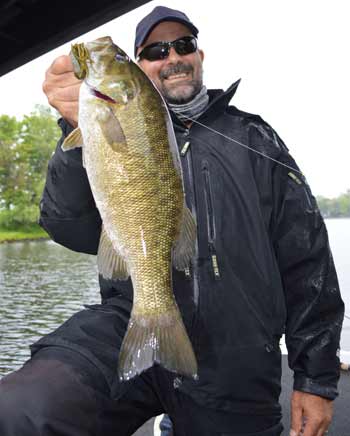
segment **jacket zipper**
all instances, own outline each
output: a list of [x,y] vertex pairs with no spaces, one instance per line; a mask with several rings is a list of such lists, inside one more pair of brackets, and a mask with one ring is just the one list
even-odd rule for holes
[[211,185],[210,180],[210,175],[209,166],[207,162],[203,160],[202,166],[202,170],[204,178],[204,183],[205,199],[206,207],[207,223],[208,243],[209,253],[211,260],[212,268],[215,280],[220,280],[221,276],[215,244],[216,235],[215,222],[213,202]]

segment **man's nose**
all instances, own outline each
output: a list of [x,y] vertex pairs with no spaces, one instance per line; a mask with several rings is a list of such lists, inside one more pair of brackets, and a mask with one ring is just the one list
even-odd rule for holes
[[181,57],[182,56],[178,54],[174,48],[175,47],[170,47],[168,58],[167,57],[168,62],[173,63],[177,63]]

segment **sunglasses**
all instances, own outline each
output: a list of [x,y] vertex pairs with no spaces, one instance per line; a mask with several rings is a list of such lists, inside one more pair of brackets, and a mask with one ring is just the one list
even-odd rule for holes
[[161,60],[166,58],[169,56],[170,48],[173,46],[177,54],[181,55],[185,55],[193,53],[197,50],[197,39],[193,36],[185,36],[170,42],[157,42],[149,45],[144,48],[137,57],[137,61],[144,59],[151,61]]

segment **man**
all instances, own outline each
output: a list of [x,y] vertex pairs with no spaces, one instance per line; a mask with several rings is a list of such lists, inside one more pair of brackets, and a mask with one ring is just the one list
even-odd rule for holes
[[[339,361],[337,356],[343,309],[325,227],[309,188],[280,138],[260,117],[240,111],[229,104],[238,84],[234,84],[225,92],[219,90],[207,91],[202,82],[203,52],[197,48],[197,29],[184,13],[158,6],[138,24],[134,49],[140,66],[154,82],[169,104],[181,155],[187,204],[197,216],[198,236],[198,252],[189,272],[173,272],[174,292],[199,362],[199,380],[194,380],[170,373],[157,365],[127,383],[119,383],[116,372],[119,347],[126,328],[132,303],[132,282],[100,280],[102,304],[89,307],[75,315],[56,331],[37,342],[32,348],[33,357],[21,370],[5,378],[0,385],[0,435],[5,436],[46,436],[129,435],[150,417],[166,412],[171,417],[176,435],[237,435],[275,436],[281,434],[279,397],[281,368],[279,342],[281,334],[285,331],[290,363],[295,375],[292,408],[291,435],[297,436],[305,423],[304,436],[322,436],[331,421],[333,399],[337,396]],[[69,57],[60,57],[49,67],[44,85],[50,104],[58,109],[63,136],[50,162],[41,207],[41,224],[57,242],[74,250],[96,254],[101,228],[101,221],[93,200],[79,150],[63,153],[59,145],[77,123],[79,82],[73,75]],[[232,138],[253,148],[249,150],[226,138]]]

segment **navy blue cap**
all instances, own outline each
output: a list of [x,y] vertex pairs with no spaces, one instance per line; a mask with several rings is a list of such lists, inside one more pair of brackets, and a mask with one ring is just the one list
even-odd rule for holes
[[155,26],[164,21],[174,21],[179,22],[183,24],[189,28],[194,36],[197,37],[198,33],[198,29],[194,25],[184,13],[180,11],[172,9],[162,6],[158,6],[153,9],[153,11],[143,18],[138,24],[136,28],[135,44],[134,49],[134,53],[136,57],[137,48],[141,46],[145,41]]

